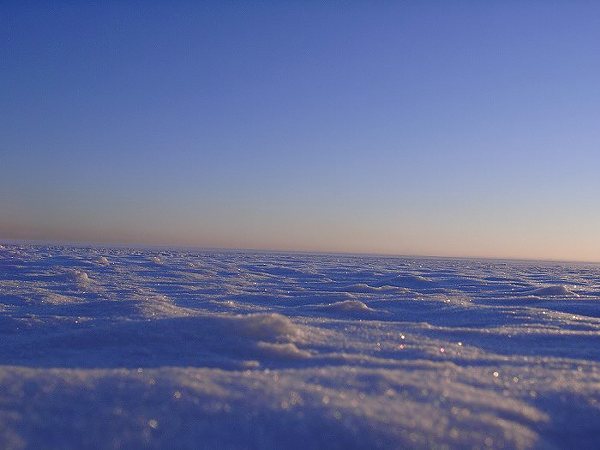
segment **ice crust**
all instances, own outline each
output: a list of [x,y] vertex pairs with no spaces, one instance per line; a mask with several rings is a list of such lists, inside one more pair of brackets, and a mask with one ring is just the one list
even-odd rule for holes
[[155,251],[2,244],[0,255],[0,449],[43,448],[254,448],[258,449],[377,448],[598,448],[600,429],[600,265],[583,264],[231,252]]

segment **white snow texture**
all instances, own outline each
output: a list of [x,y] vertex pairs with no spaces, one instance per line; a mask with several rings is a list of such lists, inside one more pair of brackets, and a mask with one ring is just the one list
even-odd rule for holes
[[237,252],[110,249],[6,244],[0,247],[0,449],[162,448],[277,449],[424,448],[595,448],[600,440],[600,265],[586,264]]

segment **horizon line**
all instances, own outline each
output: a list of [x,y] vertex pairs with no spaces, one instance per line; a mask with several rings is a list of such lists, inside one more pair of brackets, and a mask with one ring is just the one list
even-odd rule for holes
[[88,247],[114,249],[119,248],[131,248],[151,250],[156,249],[215,251],[271,253],[284,253],[291,254],[357,256],[400,258],[447,259],[477,260],[528,262],[565,263],[588,264],[600,264],[600,260],[583,260],[552,258],[538,259],[540,258],[462,255],[413,254],[367,252],[335,251],[320,250],[282,249],[246,247],[217,247],[193,245],[163,244],[153,244],[137,242],[114,242],[73,241],[57,239],[8,239],[0,238],[0,244],[46,246],[60,245],[69,247],[82,248]]

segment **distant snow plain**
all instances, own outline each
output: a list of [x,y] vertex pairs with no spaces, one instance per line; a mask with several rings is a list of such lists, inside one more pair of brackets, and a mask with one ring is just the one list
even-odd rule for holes
[[0,247],[0,449],[163,448],[349,449],[354,448],[596,448],[600,445],[600,265],[590,264],[238,252],[117,249],[7,244]]

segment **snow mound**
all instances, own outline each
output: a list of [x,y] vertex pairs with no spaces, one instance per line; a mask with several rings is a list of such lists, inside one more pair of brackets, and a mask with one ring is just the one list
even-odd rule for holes
[[311,354],[307,351],[299,349],[294,343],[273,343],[261,341],[257,343],[257,348],[263,352],[266,356],[289,359],[303,359],[310,358]]
[[86,272],[78,269],[70,269],[66,271],[67,280],[68,279],[76,283],[84,285],[89,283],[91,280]]
[[171,317],[181,317],[190,315],[190,311],[185,308],[175,305],[167,296],[161,295],[163,296],[154,296],[145,298],[143,301],[139,302],[135,305],[135,309],[138,310],[141,315],[148,318],[157,318],[162,317],[166,318]]
[[337,302],[326,305],[319,306],[321,309],[329,311],[342,312],[375,312],[375,310],[369,307],[364,303],[358,300],[344,300],[346,301]]
[[253,314],[245,316],[239,316],[233,320],[236,328],[235,332],[252,339],[270,341],[294,340],[302,337],[302,330],[292,322],[289,318],[277,313],[270,313],[268,314]]
[[536,296],[571,296],[578,297],[578,295],[569,289],[564,285],[558,285],[554,286],[548,286],[532,290],[529,293]]
[[109,264],[109,260],[104,256],[100,256],[96,261],[97,264],[102,265],[107,265]]
[[395,286],[401,288],[426,288],[431,287],[435,285],[435,281],[429,278],[423,276],[410,274],[411,275],[399,275],[385,281],[385,285]]

